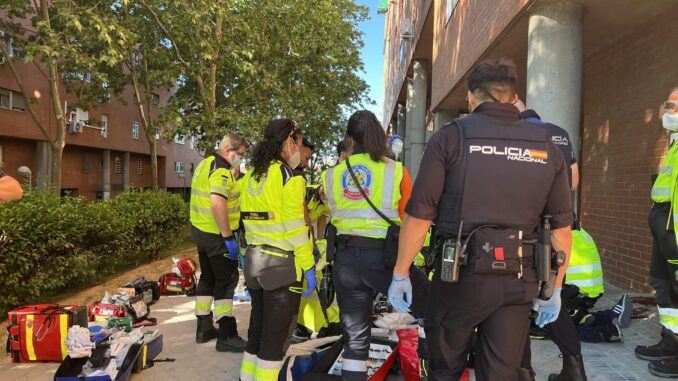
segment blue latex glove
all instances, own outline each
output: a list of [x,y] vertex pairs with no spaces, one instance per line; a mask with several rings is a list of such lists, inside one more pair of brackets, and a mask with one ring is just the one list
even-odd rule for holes
[[231,260],[237,260],[239,252],[239,248],[236,240],[233,235],[225,238],[225,244],[228,250],[228,255],[227,257]]
[[305,291],[303,292],[302,297],[307,297],[313,292],[316,290],[317,282],[315,267],[312,267],[312,268],[306,271],[305,272],[305,276],[307,283],[307,287]]
[[397,310],[403,312],[409,312],[412,301],[412,286],[409,278],[409,274],[405,276],[402,276],[394,274],[393,279],[388,291],[388,302]]
[[556,321],[559,315],[561,307],[561,288],[554,288],[552,297],[548,300],[542,300],[540,299],[536,300],[535,305],[538,315],[536,319],[536,324],[542,328],[546,325]]

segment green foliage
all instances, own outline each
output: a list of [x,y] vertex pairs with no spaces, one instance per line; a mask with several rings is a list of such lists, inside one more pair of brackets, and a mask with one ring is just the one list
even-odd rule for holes
[[3,290],[0,294],[0,314],[19,304],[30,303],[75,285],[98,280],[121,269],[146,262],[157,257],[160,251],[170,247],[178,233],[188,220],[188,210],[185,202],[177,195],[164,192],[136,191],[127,192],[109,201],[90,203],[81,198],[61,198],[50,192],[33,191],[25,194],[22,200],[4,204],[0,210],[0,277],[3,281]]

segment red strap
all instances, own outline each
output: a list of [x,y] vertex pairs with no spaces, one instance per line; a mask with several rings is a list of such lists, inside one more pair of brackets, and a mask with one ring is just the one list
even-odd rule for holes
[[494,251],[495,251],[495,259],[498,261],[503,261],[505,260],[504,253],[504,248],[502,247],[496,247]]

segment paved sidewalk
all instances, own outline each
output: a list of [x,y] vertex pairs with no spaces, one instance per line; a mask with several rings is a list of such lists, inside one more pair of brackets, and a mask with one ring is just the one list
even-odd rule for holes
[[[151,316],[158,318],[159,323],[158,327],[164,335],[164,349],[159,358],[175,358],[175,362],[163,362],[132,376],[130,381],[181,380],[214,380],[225,381],[238,380],[241,355],[226,353],[217,353],[214,349],[214,341],[199,345],[194,343],[195,325],[192,299],[181,296],[164,297],[153,307]],[[613,381],[626,380],[641,381],[662,379],[652,377],[647,370],[647,362],[637,359],[633,353],[633,348],[640,344],[653,344],[659,340],[659,325],[655,316],[648,320],[634,320],[630,328],[624,330],[624,343],[610,344],[583,344],[583,351],[589,381]],[[0,381],[51,381],[59,364],[13,364],[0,367]],[[532,341],[533,365],[537,372],[537,380],[546,380],[549,373],[560,371],[561,361],[556,345],[549,341]],[[234,310],[237,318],[241,336],[245,339],[249,312],[249,304],[236,303]],[[606,296],[599,302],[600,306],[613,306],[624,291],[614,286],[606,286]]]

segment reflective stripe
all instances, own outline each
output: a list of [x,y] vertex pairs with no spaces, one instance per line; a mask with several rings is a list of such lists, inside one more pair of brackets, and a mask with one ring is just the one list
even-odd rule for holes
[[210,192],[214,193],[218,193],[226,195],[228,194],[228,189],[222,186],[211,185],[210,188]]
[[678,309],[670,308],[663,308],[658,306],[659,318],[661,324],[665,327],[670,330],[675,334],[678,334]]
[[[332,218],[338,219],[343,218],[360,218],[375,219],[380,220],[383,218],[378,214],[371,208],[367,209],[346,209],[336,210]],[[399,218],[398,210],[386,209],[379,209],[383,214],[390,218]]]
[[257,360],[256,355],[246,352],[244,352],[240,373],[240,381],[254,381],[254,375],[256,367],[256,362]]
[[326,189],[323,190],[327,198],[330,205],[331,211],[337,211],[337,207],[336,200],[334,196],[334,173],[336,166],[328,169],[325,173],[325,179]]
[[289,258],[289,256],[288,254],[280,253],[274,251],[263,249],[261,249],[261,252],[266,254],[275,256],[283,258]]
[[240,212],[240,208],[239,205],[237,206],[233,206],[235,207],[228,208],[228,212],[229,214],[236,213]]
[[290,251],[294,251],[294,246],[292,246],[290,242],[276,239],[270,238],[264,235],[254,234],[250,234],[250,232],[247,232],[246,238],[249,244],[254,246],[261,245],[269,245],[283,250]]
[[669,165],[664,165],[660,170],[660,172],[658,173],[665,174],[671,174],[673,170],[673,166]]
[[568,267],[567,272],[566,270],[567,275],[579,274],[593,272],[598,270],[602,270],[602,267],[600,263],[593,263],[595,264],[577,265]]
[[277,381],[279,372],[282,365],[282,361],[270,361],[264,360],[257,358],[254,375],[254,379],[258,381]]
[[579,287],[592,287],[603,283],[603,278],[601,277],[595,277],[597,278],[582,280],[575,280],[567,279],[567,283],[569,283],[575,285]]
[[367,370],[367,361],[363,360],[343,359],[342,366],[342,370],[357,372],[366,372]]
[[144,345],[143,347],[142,362],[142,366],[145,367],[147,363],[147,355],[148,345]]
[[233,192],[229,194],[229,198],[239,198],[240,196],[240,192],[234,193]]
[[191,211],[192,211],[199,214],[212,214],[212,209],[210,208],[204,208],[198,207],[194,205],[191,205]]
[[658,187],[657,188],[653,188],[651,194],[652,197],[670,197],[670,188]]
[[374,237],[378,236],[385,237],[387,233],[387,229],[360,230],[354,230],[348,231],[340,229],[337,229],[338,234],[347,235],[356,235],[368,237]]
[[200,316],[209,315],[212,306],[213,296],[196,296],[195,307],[195,315]]
[[26,352],[27,350],[28,359],[32,361],[36,360],[36,357],[33,342],[34,319],[34,315],[26,315],[26,319],[25,326],[26,327],[25,336]]
[[246,232],[251,233],[260,233],[264,234],[269,233],[285,233],[287,230],[283,224],[271,223],[267,224],[263,224],[245,223]]
[[294,246],[294,247],[302,245],[308,242],[309,238],[308,231],[306,231],[302,233],[293,237],[288,237],[287,240],[290,244]]
[[198,190],[194,188],[192,188],[191,192],[193,196],[194,195],[201,197],[209,197],[210,195],[210,193]]
[[[60,334],[61,340],[61,344],[62,360],[65,359],[68,354],[68,347],[65,343],[68,335],[68,314],[60,314],[59,317]],[[145,349],[148,346],[144,346]]]
[[[385,210],[391,210],[392,206],[393,198],[393,186],[389,185],[394,183],[395,179],[395,160],[387,159],[385,164],[384,181],[383,180],[384,188],[384,192],[382,196],[382,213]],[[396,217],[392,217],[386,212],[387,217],[396,218],[399,216],[396,209],[395,214]]]
[[232,315],[233,305],[233,299],[221,299],[214,301],[214,320],[217,321],[223,317]]

